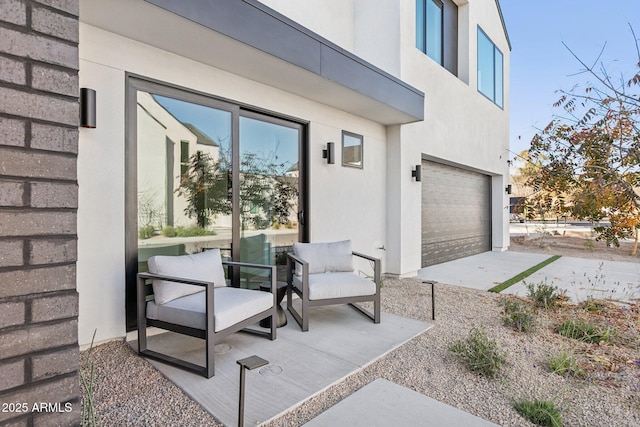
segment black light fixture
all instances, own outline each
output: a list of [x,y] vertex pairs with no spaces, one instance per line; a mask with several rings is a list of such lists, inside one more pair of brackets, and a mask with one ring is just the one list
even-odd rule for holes
[[512,192],[512,186],[513,185],[509,184],[505,187],[505,192],[510,195]]
[[323,158],[327,159],[327,164],[334,164],[335,162],[335,143],[333,142],[327,142],[327,148],[323,150]]
[[92,89],[86,88],[81,88],[80,93],[80,126],[87,128],[96,128],[96,91]]
[[420,182],[421,180],[421,165],[416,165],[414,170],[412,170],[412,177],[414,177],[416,182]]
[[255,355],[236,361],[240,365],[239,396],[238,427],[243,427],[244,423],[244,408],[245,386],[245,370],[252,370],[266,365],[270,362]]

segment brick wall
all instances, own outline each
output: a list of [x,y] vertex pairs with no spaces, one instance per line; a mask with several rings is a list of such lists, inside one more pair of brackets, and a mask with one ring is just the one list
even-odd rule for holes
[[[74,425],[80,422],[80,390],[78,376],[78,351],[77,334],[78,296],[76,290],[77,224],[77,175],[76,171],[78,140],[78,18],[79,0],[0,0],[0,426]],[[33,412],[34,403],[55,404],[40,412]],[[65,403],[71,403],[73,409],[68,412]]]

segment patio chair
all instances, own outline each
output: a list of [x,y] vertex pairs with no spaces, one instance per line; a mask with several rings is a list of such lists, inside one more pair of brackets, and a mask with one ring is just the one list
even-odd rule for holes
[[[376,323],[380,323],[380,259],[351,251],[351,241],[346,241],[323,243],[293,243],[293,254],[289,253],[287,261],[287,280],[289,285],[287,291],[287,308],[303,331],[308,331],[309,325],[309,310],[313,307],[340,304],[349,304],[363,314],[372,319]],[[374,273],[373,280],[360,276],[354,272],[353,257],[355,256],[373,262]],[[292,297],[293,293],[297,294],[302,302],[301,313],[295,310],[292,303]],[[369,301],[373,303],[373,314],[355,303]]]
[[[271,322],[270,332],[246,328],[263,319],[276,316],[276,266],[226,261],[222,262],[219,249],[213,249],[198,254],[175,256],[154,256],[148,259],[149,273],[141,273],[137,274],[138,310],[138,353],[143,356],[198,373],[210,379],[215,373],[214,354],[214,346],[226,336],[239,331],[250,332],[276,340],[276,322]],[[167,355],[147,348],[147,326],[152,326],[166,330],[199,338],[205,340],[206,364],[202,366]],[[224,273],[224,266],[228,267],[237,266],[241,268],[263,269],[269,272],[271,288],[271,293],[228,286]],[[150,282],[153,290],[153,297],[147,297]]]

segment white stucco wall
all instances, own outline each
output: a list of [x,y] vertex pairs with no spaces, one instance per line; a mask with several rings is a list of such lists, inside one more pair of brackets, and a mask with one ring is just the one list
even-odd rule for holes
[[[385,258],[385,252],[375,249],[385,244],[385,183],[386,131],[384,126],[337,110],[293,94],[281,91],[81,23],[80,28],[80,86],[94,88],[97,92],[97,129],[81,131],[78,164],[79,196],[78,223],[78,291],[80,296],[79,343],[88,344],[95,329],[97,342],[125,335],[125,235],[124,231],[125,165],[125,72],[133,73],[304,120],[309,122],[310,211],[307,215],[312,242],[351,238],[355,250]],[[364,135],[364,169],[342,168],[340,147],[342,129]],[[328,166],[322,156],[322,150],[328,140],[336,143],[336,164]]]
[[[508,224],[508,196],[503,190],[508,182],[509,86],[509,48],[494,0],[470,0],[468,4],[459,3],[459,77],[453,75],[415,47],[415,1],[400,2],[401,54],[401,79],[425,92],[425,121],[400,126],[400,143],[388,145],[388,191],[395,187],[399,193],[393,196],[396,201],[387,205],[387,224],[401,224],[390,228],[388,236],[390,257],[387,264],[389,272],[401,275],[411,275],[421,267],[421,186],[411,179],[411,168],[426,158],[481,172],[492,177],[492,230],[493,250],[505,250],[509,245]],[[476,36],[479,24],[504,54],[504,108],[500,108],[477,91],[477,43]],[[399,232],[400,239],[393,240]]]
[[[368,0],[345,0],[322,1],[326,11],[315,1],[263,0],[266,4],[386,71],[425,92],[425,121],[417,123],[391,127],[387,131],[386,176],[387,272],[405,276],[414,274],[421,266],[421,186],[411,178],[411,171],[424,157],[481,172],[492,177],[492,232],[493,250],[504,250],[509,246],[508,223],[508,197],[503,190],[508,183],[509,63],[510,51],[495,0],[453,0],[458,6],[458,74],[454,76],[415,47],[415,0],[380,0],[373,8]],[[479,25],[504,54],[504,107],[500,108],[477,91],[477,29]],[[349,32],[349,16],[353,19]]]

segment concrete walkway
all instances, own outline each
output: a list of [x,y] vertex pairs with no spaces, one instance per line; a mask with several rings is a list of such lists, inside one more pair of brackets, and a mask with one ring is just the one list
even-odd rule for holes
[[[624,302],[637,301],[640,297],[640,263],[606,261],[568,257],[561,257],[530,276],[506,289],[502,293],[523,296],[527,294],[525,283],[546,283],[566,291],[568,296],[576,303],[591,297],[596,298],[610,298]],[[488,252],[421,269],[417,276],[424,280],[434,280],[438,282],[483,290],[488,290],[549,258],[551,255],[514,252]]]
[[[278,417],[354,373],[362,369],[414,337],[434,326],[428,323],[384,313],[380,324],[376,324],[347,305],[317,307],[311,310],[310,327],[308,332],[301,332],[294,320],[288,315],[288,325],[277,330],[277,339],[273,341],[252,335],[239,333],[231,335],[216,346],[215,363],[215,376],[209,379],[162,363],[149,360],[155,367],[204,408],[227,426],[236,425],[238,415],[239,367],[235,361],[255,354],[269,361],[268,366],[246,373],[245,425],[254,426]],[[204,364],[204,341],[171,333],[165,333],[149,337],[149,347],[197,364]],[[135,348],[138,341],[131,341],[131,345]]]
[[385,426],[408,427],[420,426],[447,427],[497,427],[498,425],[445,404],[412,390],[383,379],[378,379],[367,385],[327,410],[311,421],[305,424],[304,427],[364,427]]

